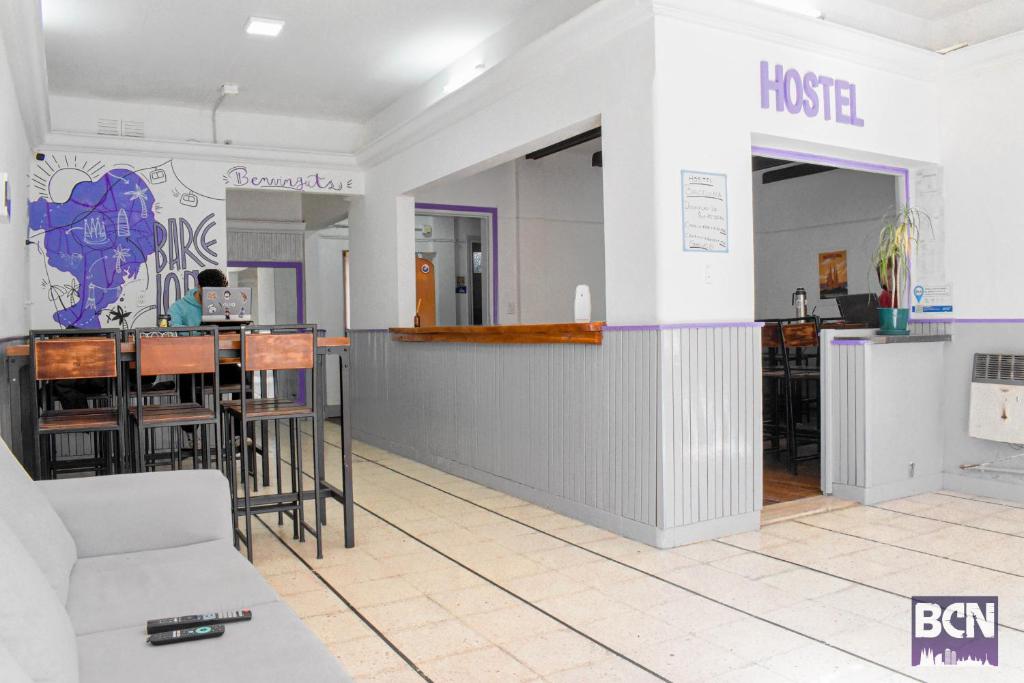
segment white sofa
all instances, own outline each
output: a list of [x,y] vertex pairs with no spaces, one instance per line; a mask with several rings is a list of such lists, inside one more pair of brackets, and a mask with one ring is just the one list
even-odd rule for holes
[[[7,683],[60,683],[281,682],[323,683],[350,680],[338,662],[232,545],[228,488],[221,473],[213,471],[178,471],[33,482],[0,440],[0,681]],[[160,647],[146,644],[145,625],[147,619],[251,607],[253,620],[228,625],[223,637]]]

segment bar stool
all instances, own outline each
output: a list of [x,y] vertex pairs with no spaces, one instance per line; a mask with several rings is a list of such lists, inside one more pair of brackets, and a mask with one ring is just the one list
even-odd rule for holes
[[[32,330],[30,334],[30,362],[37,391],[33,423],[34,441],[38,450],[38,471],[43,478],[55,478],[59,472],[76,472],[113,473],[123,467],[124,446],[121,429],[124,422],[123,403],[120,387],[121,356],[118,331],[86,330]],[[54,382],[82,382],[101,379],[100,391],[83,396],[83,400],[107,405],[86,407],[55,406]],[[93,457],[61,462],[56,458],[56,435],[87,432],[93,435]]]
[[[130,424],[134,430],[135,464],[137,471],[146,470],[149,440],[145,437],[149,429],[193,426],[196,447],[202,435],[204,465],[208,465],[206,459],[209,444],[213,443],[213,453],[220,453],[220,403],[214,400],[211,408],[196,402],[183,402],[168,404],[147,404],[141,377],[153,375],[195,376],[201,386],[205,385],[206,377],[210,375],[216,396],[219,389],[218,369],[219,335],[216,327],[179,327],[170,332],[165,328],[136,329],[135,333],[136,365],[135,405],[129,408]],[[171,429],[175,441],[179,435],[179,429]],[[177,459],[172,458],[172,468],[180,464]]]
[[[306,530],[315,535],[317,558],[322,558],[322,533],[319,446],[314,438],[313,475],[314,524],[311,528],[305,521],[304,500],[305,494],[300,421],[306,419],[320,419],[315,402],[309,394],[300,402],[273,397],[252,398],[247,390],[249,372],[310,371],[312,385],[316,387],[315,350],[317,331],[316,325],[272,325],[268,326],[250,326],[243,331],[240,338],[240,356],[242,365],[240,398],[223,402],[228,431],[228,443],[233,445],[236,430],[239,436],[243,496],[240,504],[237,500],[237,477],[234,470],[234,457],[227,458],[233,499],[233,514],[236,530],[236,545],[240,538],[246,545],[248,559],[252,561],[251,518],[253,514],[274,512],[287,514],[293,519],[293,535],[304,543]],[[289,465],[291,484],[291,492],[283,491],[280,445],[278,440],[276,470],[276,494],[252,495],[249,483],[250,464],[253,457],[254,444],[249,444],[250,429],[273,422],[276,431],[281,421],[287,422],[291,455]],[[239,513],[244,517],[245,533],[237,530]]]
[[[818,409],[818,393],[820,385],[820,369],[806,364],[809,355],[817,359],[818,327],[815,322],[780,324],[786,405],[789,461],[791,472],[796,475],[799,462],[820,458],[820,418],[813,426],[798,428],[797,413],[803,416],[810,413],[810,406]],[[817,452],[808,456],[799,456],[799,446],[801,442],[818,444]]]

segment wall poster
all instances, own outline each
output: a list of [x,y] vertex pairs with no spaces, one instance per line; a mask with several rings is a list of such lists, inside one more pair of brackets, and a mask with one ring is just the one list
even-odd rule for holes
[[681,174],[683,245],[684,251],[693,251],[717,253],[727,253],[729,249],[729,235],[727,193],[727,177],[723,174],[698,172],[683,170]]
[[822,252],[818,256],[819,292],[821,299],[837,298],[848,294],[848,282],[847,253],[845,249],[840,251]]

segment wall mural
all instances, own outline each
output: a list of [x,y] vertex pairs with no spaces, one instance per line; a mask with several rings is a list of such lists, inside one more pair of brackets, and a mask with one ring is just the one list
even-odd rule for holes
[[30,180],[28,243],[36,288],[32,298],[32,327],[41,328],[58,326],[84,328],[149,326],[195,283],[198,272],[206,268],[226,266],[226,238],[222,168],[209,168],[209,163],[168,160],[155,163],[133,163],[61,153],[38,155]]

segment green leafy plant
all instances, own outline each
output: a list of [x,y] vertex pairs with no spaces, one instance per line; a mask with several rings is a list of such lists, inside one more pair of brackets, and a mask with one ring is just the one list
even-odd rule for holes
[[909,294],[911,286],[911,259],[917,248],[919,241],[922,227],[932,228],[930,216],[919,210],[904,205],[895,215],[887,219],[879,234],[878,244],[873,256],[873,262],[880,282],[892,295],[892,308],[902,308]]

